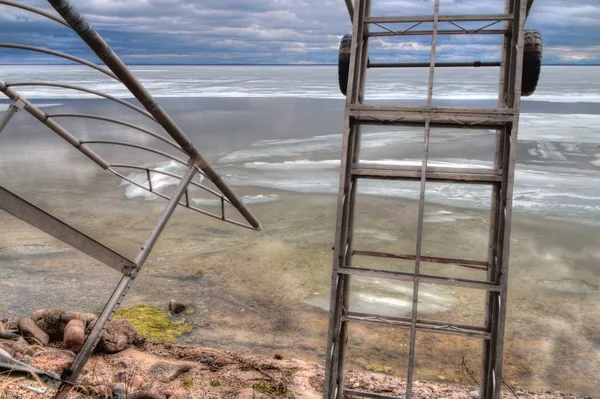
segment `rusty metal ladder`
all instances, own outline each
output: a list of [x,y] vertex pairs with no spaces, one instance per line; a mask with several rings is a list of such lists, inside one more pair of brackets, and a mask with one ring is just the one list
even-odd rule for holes
[[[344,387],[344,364],[349,322],[379,323],[410,330],[407,384],[405,398],[411,399],[415,364],[415,345],[417,332],[460,335],[483,340],[482,368],[480,399],[500,398],[501,390],[503,354],[515,161],[520,105],[525,20],[532,1],[520,0],[505,0],[505,13],[493,15],[439,15],[439,0],[435,0],[433,16],[371,17],[371,0],[357,0],[353,7],[351,0],[345,0],[353,21],[351,53],[346,102],[332,278],[324,393],[324,399],[340,398],[344,396],[378,398],[395,397]],[[443,258],[427,258],[427,262],[454,264],[460,266],[476,266],[487,271],[486,280],[472,280],[421,273],[425,189],[428,182],[434,182],[490,185],[492,189],[488,256],[485,262]],[[497,108],[443,107],[432,105],[435,67],[478,66],[473,63],[436,63],[436,49],[438,34],[497,34],[503,37],[501,61],[487,66],[500,66],[500,82]],[[356,204],[357,184],[362,179],[420,181],[416,245],[415,254],[406,255],[355,250],[353,239],[354,216]],[[431,36],[427,106],[399,106],[365,105],[364,100],[367,67],[406,67],[419,65],[400,63],[373,64],[369,62],[368,46],[370,36],[421,35]],[[430,130],[434,128],[492,129],[496,131],[494,166],[489,170],[439,168],[428,166]],[[361,125],[421,126],[425,130],[421,167],[385,166],[360,163]],[[477,326],[420,319],[417,312],[420,283],[445,285],[484,290],[486,298],[484,326]],[[362,276],[413,282],[413,297],[411,317],[391,317],[354,312],[349,305],[351,276]],[[353,255],[415,259],[414,272],[382,270],[353,266]],[[477,21],[486,25],[479,29],[465,29],[458,23]],[[396,23],[411,23],[411,28],[400,31],[384,26]],[[439,30],[440,22],[448,22],[459,29]],[[432,24],[432,30],[416,30],[423,22]],[[378,26],[384,30],[369,32],[370,25]],[[490,29],[502,23],[503,29]]]

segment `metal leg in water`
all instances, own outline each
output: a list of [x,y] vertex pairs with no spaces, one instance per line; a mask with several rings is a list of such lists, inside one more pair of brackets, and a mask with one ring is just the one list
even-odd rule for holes
[[110,320],[131,286],[137,274],[141,269],[144,263],[173,213],[179,201],[184,194],[197,171],[196,167],[190,167],[179,184],[175,193],[169,201],[156,225],[135,259],[136,269],[128,275],[124,275],[119,283],[101,314],[70,369],[63,371],[62,379],[69,382],[61,385],[55,397],[57,399],[64,399],[72,388],[72,384],[76,382],[82,370],[97,344],[107,324]]

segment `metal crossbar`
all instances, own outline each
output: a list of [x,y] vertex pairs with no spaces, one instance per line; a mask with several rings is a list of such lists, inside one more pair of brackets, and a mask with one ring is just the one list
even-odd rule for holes
[[[506,312],[508,268],[516,144],[519,118],[525,20],[533,0],[505,0],[504,14],[480,15],[439,15],[439,0],[434,0],[433,14],[422,16],[371,16],[371,0],[356,0],[354,5],[346,1],[353,25],[350,61],[346,101],[331,290],[324,390],[323,399],[340,399],[345,396],[373,398],[393,398],[387,395],[344,388],[344,365],[349,322],[371,323],[410,330],[407,384],[404,398],[411,399],[416,358],[415,350],[416,338],[419,333],[448,334],[480,339],[483,343],[480,397],[484,399],[499,399],[501,395],[503,348]],[[492,199],[490,213],[488,259],[478,261],[437,256],[423,256],[423,229],[426,186],[431,182],[480,184],[492,186]],[[362,179],[420,181],[418,204],[416,246],[414,254],[408,254],[354,249],[354,216],[356,205],[357,182]],[[436,66],[448,68],[463,66],[500,66],[500,84],[497,108],[490,108],[433,106],[434,79]],[[488,169],[457,169],[428,166],[430,133],[433,128],[495,129],[496,133],[494,166]],[[359,162],[361,128],[365,125],[424,126],[421,166],[406,166],[376,165]],[[484,324],[479,326],[427,320],[418,317],[419,287],[423,283],[444,285],[483,290],[486,298]],[[429,69],[427,101],[425,106],[364,105],[366,68],[400,68],[426,65]],[[349,288],[352,276],[358,276],[405,281],[413,284],[411,317],[393,317],[355,312],[350,305]],[[503,34],[501,61],[488,63],[468,62],[436,63],[437,38],[441,34],[481,34]],[[369,37],[378,36],[410,35],[431,35],[431,51],[428,63],[370,63],[368,52]],[[448,264],[482,271],[481,280],[468,279],[421,273],[421,262]],[[361,256],[361,263],[375,257],[415,261],[412,272],[374,269],[367,264],[355,265],[354,256]],[[480,29],[468,29],[460,25],[464,22],[485,22]],[[390,29],[385,24],[412,23],[404,30]],[[451,23],[457,30],[439,29],[440,23]],[[424,23],[432,24],[432,30],[414,30]],[[384,31],[370,32],[368,26],[378,26]],[[503,29],[488,29],[500,23]]]

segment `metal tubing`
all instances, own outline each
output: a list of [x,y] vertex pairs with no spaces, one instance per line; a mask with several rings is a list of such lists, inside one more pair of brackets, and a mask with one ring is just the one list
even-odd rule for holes
[[185,154],[185,152],[174,142],[165,138],[157,133],[150,130],[134,124],[124,121],[113,118],[95,115],[88,114],[70,113],[58,113],[56,114],[47,114],[47,118],[79,118],[90,119],[108,122],[124,126],[131,128],[149,135],[165,143],[179,151]]
[[350,22],[352,23],[354,11],[354,6],[353,8],[352,0],[344,0],[350,18]]
[[[131,143],[119,141],[111,140],[83,140],[79,143],[84,144],[105,144],[112,145],[121,146],[139,149],[160,155],[179,163],[185,166],[188,166],[186,162],[181,159],[159,150],[154,149],[150,147]],[[201,174],[203,173],[199,170],[198,170]]]
[[[408,375],[407,380],[406,399],[412,398],[412,390],[416,351],[416,327],[418,315],[418,304],[420,281],[421,259],[424,220],[425,202],[425,194],[427,179],[427,169],[431,128],[429,119],[427,118],[425,124],[425,128],[422,159],[420,189],[419,204],[417,224],[417,231],[415,265],[415,274],[413,290],[412,312],[410,330],[409,354]],[[431,48],[428,87],[427,106],[431,108],[433,97],[434,76],[436,57],[438,23],[439,13],[439,0],[435,0],[434,7],[433,32]]]
[[[484,271],[488,270],[488,262],[469,260],[456,259],[436,257],[424,256],[420,256],[421,261],[430,263],[449,264]],[[397,253],[391,253],[376,251],[353,250],[353,255],[358,256],[364,256],[388,258],[411,260],[416,260],[416,255],[403,254]]]
[[48,12],[44,10],[40,9],[20,3],[9,0],[0,0],[0,4],[21,9],[32,12],[50,19],[59,23],[69,28],[69,26],[63,19]]
[[[436,62],[435,67],[439,68],[442,67],[498,67],[502,64],[499,62],[490,62],[474,61],[472,62]],[[401,68],[424,67],[429,67],[431,63],[423,62],[421,63],[415,62],[413,63],[369,63],[367,68]]]
[[105,170],[109,168],[109,164],[101,157],[90,149],[82,145],[82,142],[80,141],[65,129],[50,118],[42,111],[23,97],[18,93],[11,89],[2,81],[0,81],[0,91],[4,93],[8,98],[15,102],[20,101],[25,104],[24,109],[30,114],[56,133],[62,138],[68,142],[90,159]]
[[[372,32],[368,35],[371,37],[400,36],[429,36],[433,35],[433,30],[410,30],[408,31],[400,31],[392,32],[388,31],[382,32]],[[455,30],[440,30],[436,33],[439,35],[470,35],[474,34],[493,35],[502,35],[506,33],[504,30],[493,30],[489,29],[481,30],[462,30],[459,29]]]
[[73,61],[80,64],[87,66],[100,72],[114,79],[119,80],[112,72],[95,64],[88,61],[84,59],[60,52],[40,47],[25,45],[16,44],[10,43],[0,43],[0,48],[8,48],[25,50],[30,51],[43,53],[55,56],[61,58]]
[[[498,21],[509,21],[513,18],[511,14],[464,14],[462,15],[439,15],[437,19],[440,22],[475,22]],[[417,22],[422,23],[431,23],[435,21],[435,15],[422,15],[420,16],[389,16],[371,17],[365,18],[365,23],[371,24],[380,23],[413,23]]]
[[6,82],[6,87],[29,86],[41,86],[54,87],[65,88],[74,90],[84,92],[108,99],[115,102],[125,106],[147,117],[151,120],[157,122],[152,115],[143,109],[137,106],[119,98],[112,96],[108,94],[93,90],[89,89],[79,86],[59,83],[49,82]]
[[[77,382],[78,377],[97,344],[108,322],[112,317],[117,308],[131,286],[135,278],[137,273],[132,273],[131,275],[123,277],[102,312],[95,324],[89,336],[75,359],[66,379],[73,384]],[[149,237],[141,248],[135,260],[137,266],[136,271],[140,272],[144,263],[168,222],[180,200],[197,171],[195,167],[190,167],[178,186],[174,194],[169,201]],[[56,396],[57,399],[65,398],[72,386],[63,383]]]
[[133,262],[97,241],[24,199],[4,188],[0,186],[0,208],[12,215],[20,219],[44,232],[124,274],[128,274],[132,271],[134,266]]
[[0,134],[18,110],[16,106],[12,104],[11,104],[7,110],[5,111],[0,119]]
[[228,186],[223,182],[221,178],[208,162],[198,151],[184,133],[129,70],[121,60],[104,40],[88,22],[75,6],[68,0],[47,0],[73,29],[120,80],[140,102],[154,117],[190,157],[193,161],[228,199],[232,204],[253,227],[260,230],[260,223],[251,212]]
[[[222,220],[226,222],[240,227],[256,230],[253,226],[244,224],[230,219],[225,218],[223,212],[223,216],[212,213],[193,206],[189,206],[188,209],[192,210],[204,215],[217,219]],[[138,183],[116,171],[110,167],[109,171],[118,177],[138,187],[143,189],[148,190],[148,188],[139,183]],[[167,200],[171,198],[157,191],[152,191],[153,194]],[[185,207],[185,204],[181,203],[179,204]],[[115,167],[119,167],[116,164]]]
[[363,276],[368,277],[383,278],[404,281],[414,281],[418,279],[423,283],[439,284],[467,288],[479,289],[497,292],[501,291],[501,287],[497,284],[489,282],[440,276],[424,274],[418,274],[405,272],[391,271],[376,269],[371,269],[359,267],[339,267],[337,273]]
[[[148,179],[150,179],[150,172],[160,174],[179,179],[180,181],[182,178],[182,176],[152,168],[149,168],[140,166],[124,164],[111,164],[110,167],[113,168],[125,168],[141,170],[146,171]],[[212,189],[194,181],[190,184],[223,199],[228,203],[230,202],[218,192]]]

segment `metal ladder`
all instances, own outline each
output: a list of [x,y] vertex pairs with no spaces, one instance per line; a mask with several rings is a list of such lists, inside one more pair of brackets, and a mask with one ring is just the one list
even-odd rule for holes
[[[360,390],[344,388],[344,362],[349,322],[379,323],[410,330],[407,384],[405,398],[411,398],[415,363],[415,344],[417,332],[461,335],[483,340],[482,368],[480,398],[500,398],[501,390],[504,336],[506,313],[508,272],[514,174],[520,103],[523,58],[524,26],[531,0],[505,0],[505,13],[498,15],[439,15],[439,0],[435,0],[433,16],[389,17],[371,17],[371,0],[356,0],[354,8],[350,0],[345,0],[353,20],[352,42],[346,102],[332,278],[324,393],[324,399],[340,398],[344,396],[378,398],[395,397]],[[485,262],[444,258],[422,257],[423,224],[426,186],[427,182],[435,182],[490,185],[492,189],[488,256]],[[420,181],[416,246],[415,253],[407,255],[355,250],[353,239],[354,214],[356,205],[357,182],[361,179]],[[427,106],[398,106],[364,105],[364,98],[367,68],[421,66],[417,64],[396,63],[374,64],[369,62],[368,48],[370,36],[423,35],[431,36]],[[500,82],[497,108],[445,107],[432,105],[435,67],[468,66],[500,66]],[[431,127],[440,128],[492,129],[496,131],[494,164],[492,169],[457,169],[429,167],[427,162]],[[377,166],[361,163],[359,159],[362,125],[424,126],[422,163],[420,167]],[[417,314],[420,283],[445,285],[484,290],[486,298],[484,326],[476,326],[421,319]],[[413,282],[412,317],[391,317],[353,312],[349,305],[349,289],[351,276],[364,276]],[[495,34],[503,36],[501,61],[487,65],[475,63],[436,63],[436,47],[438,34]],[[479,268],[487,271],[487,278],[481,281],[426,274],[421,273],[421,261]],[[408,259],[415,260],[414,272],[406,272],[372,269],[353,266],[353,255]],[[486,25],[479,29],[464,29],[459,23],[477,21]],[[392,23],[412,23],[410,28],[400,31],[384,26]],[[459,29],[439,30],[440,22],[448,22]],[[432,23],[432,30],[414,30],[423,23]],[[378,26],[384,30],[369,32],[370,25]],[[499,22],[503,29],[496,29]]]

